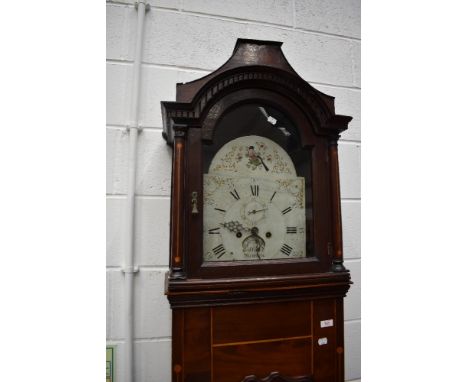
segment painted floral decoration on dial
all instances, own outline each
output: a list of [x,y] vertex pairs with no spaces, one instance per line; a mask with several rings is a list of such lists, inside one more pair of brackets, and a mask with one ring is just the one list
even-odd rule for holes
[[[204,261],[238,261],[305,257],[305,221],[304,178],[297,176],[293,163],[288,154],[276,143],[266,138],[257,136],[246,136],[232,140],[222,147],[215,156],[210,166],[208,173],[204,175],[204,221],[203,225],[204,237]],[[240,148],[248,155],[239,157]]]

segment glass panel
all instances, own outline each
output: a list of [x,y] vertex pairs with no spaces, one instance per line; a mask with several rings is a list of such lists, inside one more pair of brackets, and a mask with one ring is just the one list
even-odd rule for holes
[[312,246],[306,235],[312,223],[311,174],[310,151],[302,148],[297,130],[289,118],[282,112],[269,106],[258,104],[247,104],[226,112],[221,118],[215,129],[213,141],[203,146],[204,176],[204,204],[203,235],[204,261],[255,261],[294,258],[301,258],[312,255]]

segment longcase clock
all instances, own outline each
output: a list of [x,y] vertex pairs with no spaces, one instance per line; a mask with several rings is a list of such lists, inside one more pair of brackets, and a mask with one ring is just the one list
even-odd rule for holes
[[166,282],[166,293],[172,309],[172,382],[339,382],[344,380],[343,301],[351,283],[349,273],[343,266],[342,239],[337,141],[341,132],[346,129],[351,117],[334,114],[334,98],[315,90],[295,72],[282,53],[280,42],[239,39],[230,59],[213,73],[189,83],[177,84],[176,102],[162,102],[164,137],[173,149],[171,207],[170,268]]

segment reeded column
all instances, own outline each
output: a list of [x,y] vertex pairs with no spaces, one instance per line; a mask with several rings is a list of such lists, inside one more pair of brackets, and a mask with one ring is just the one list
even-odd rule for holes
[[337,143],[338,137],[335,137],[329,140],[329,152],[330,174],[330,187],[332,222],[333,257],[332,260],[332,270],[335,272],[341,272],[347,270],[343,265],[343,254],[342,231],[341,208],[340,182],[339,177],[338,147]]
[[185,156],[186,132],[186,125],[174,125],[174,132],[173,167],[172,179],[171,202],[171,236],[172,240],[170,244],[170,264],[171,268],[170,279],[185,279],[184,262],[184,232],[183,228],[184,212],[184,178]]

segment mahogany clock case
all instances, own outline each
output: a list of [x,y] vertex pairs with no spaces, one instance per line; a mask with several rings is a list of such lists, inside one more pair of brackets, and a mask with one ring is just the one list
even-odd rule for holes
[[[239,39],[230,59],[216,71],[202,78],[186,84],[177,84],[176,102],[162,102],[164,137],[173,148],[171,207],[170,268],[166,281],[166,293],[173,311],[173,352],[172,359],[173,381],[181,382],[280,381],[344,381],[343,326],[343,299],[351,284],[349,272],[343,266],[342,238],[337,141],[340,133],[346,129],[351,117],[334,114],[334,98],[316,90],[296,73],[284,56],[279,42]],[[289,154],[298,174],[305,182],[306,255],[299,258],[252,259],[248,261],[204,261],[203,234],[203,179],[216,153],[227,143],[241,136],[261,136],[275,142]],[[323,321],[332,322],[332,326],[323,327]]]

